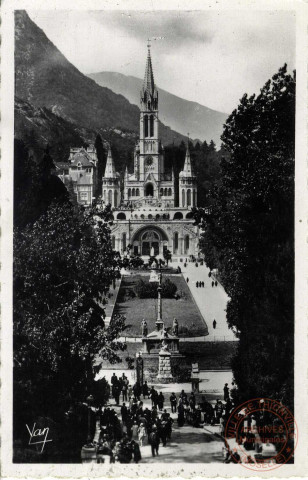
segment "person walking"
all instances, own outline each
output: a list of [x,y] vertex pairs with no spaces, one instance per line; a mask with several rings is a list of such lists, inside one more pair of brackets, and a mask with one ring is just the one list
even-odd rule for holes
[[224,401],[226,402],[229,398],[229,392],[228,383],[226,383],[223,390],[224,394]]
[[216,288],[218,284],[217,280],[216,279],[215,284]]
[[197,289],[199,286],[199,282],[197,280],[196,285]]
[[217,329],[216,328],[217,323],[215,319],[213,321],[213,329]]
[[149,442],[151,446],[152,457],[153,456],[154,458],[156,454],[158,456],[160,440],[159,437],[157,430],[157,427],[154,425],[153,424],[152,431],[149,436]]
[[163,392],[160,392],[157,399],[157,402],[159,410],[162,411],[164,407],[164,397],[162,393]]
[[187,276],[186,282],[187,280],[187,285],[189,282],[189,278]]
[[144,440],[146,437],[146,430],[145,426],[143,422],[141,422],[138,428],[138,438],[140,447],[144,446],[143,445]]
[[177,398],[174,392],[173,392],[170,397],[171,411],[172,413],[176,413],[177,402]]
[[189,405],[192,411],[193,409],[194,411],[196,403],[196,399],[194,394],[192,391],[191,394],[189,398]]
[[212,281],[212,287],[214,287],[214,281]]
[[120,411],[123,424],[127,423],[126,422],[126,421],[128,414],[128,410],[125,403],[123,403],[123,404]]
[[143,398],[145,398],[147,396],[149,399],[149,390],[148,385],[146,379],[142,387]]
[[178,421],[178,426],[181,427],[184,425],[185,419],[185,411],[184,406],[182,400],[180,400],[178,407],[178,416],[177,423]]
[[126,402],[128,398],[127,393],[128,395],[128,388],[129,382],[127,378],[123,372],[123,376],[121,378],[122,389],[123,403],[125,400]]

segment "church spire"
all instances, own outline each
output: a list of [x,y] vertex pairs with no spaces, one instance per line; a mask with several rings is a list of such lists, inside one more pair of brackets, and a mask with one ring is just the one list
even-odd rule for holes
[[189,139],[188,141],[186,153],[184,167],[182,172],[180,173],[182,174],[181,176],[187,177],[191,177],[193,176],[192,171],[191,161],[189,143]]
[[147,45],[148,49],[148,53],[146,63],[145,73],[142,91],[141,92],[141,104],[143,110],[157,110],[158,104],[158,93],[154,81],[154,76],[153,72],[151,56],[149,39]]
[[154,81],[154,77],[153,73],[151,57],[150,46],[149,40],[147,45],[148,49],[148,53],[146,65],[144,80],[143,86],[143,90],[148,92],[151,95],[153,95],[155,87]]
[[108,151],[106,164],[104,178],[115,178],[116,176],[116,172],[115,167],[112,156],[110,145],[109,146]]

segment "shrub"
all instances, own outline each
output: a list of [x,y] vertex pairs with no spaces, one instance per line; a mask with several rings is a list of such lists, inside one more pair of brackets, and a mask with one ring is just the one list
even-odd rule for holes
[[[145,281],[140,279],[136,284],[135,289],[134,288],[136,295],[140,298],[157,298],[157,292],[158,284],[155,282],[151,282]],[[162,282],[162,298],[174,298],[177,291],[177,286],[168,278]]]

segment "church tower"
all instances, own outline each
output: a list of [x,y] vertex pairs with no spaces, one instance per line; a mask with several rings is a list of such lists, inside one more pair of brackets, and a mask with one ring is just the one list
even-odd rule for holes
[[[148,43],[148,52],[143,87],[140,94],[140,131],[139,154],[139,175],[140,181],[144,181],[149,180],[149,191],[151,187],[154,183],[154,190],[151,195],[157,197],[158,187],[157,182],[161,181],[161,177],[164,173],[164,165],[161,146],[159,138],[158,105],[158,92],[155,85],[151,57],[150,46]],[[150,192],[145,191],[145,196]]]
[[179,173],[179,208],[189,208],[197,205],[197,191],[196,178],[194,174],[192,169],[190,153],[189,146],[189,140],[188,142],[184,166],[183,170]]
[[102,178],[102,183],[103,199],[105,203],[111,204],[111,206],[116,208],[120,203],[120,183],[119,174],[116,172],[114,162],[112,156],[111,150],[109,145],[107,159],[104,176]]

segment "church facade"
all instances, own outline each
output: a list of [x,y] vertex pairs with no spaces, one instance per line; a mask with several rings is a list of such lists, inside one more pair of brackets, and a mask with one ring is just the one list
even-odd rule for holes
[[126,167],[124,179],[124,188],[121,197],[119,173],[116,172],[110,148],[108,154],[105,172],[102,181],[102,196],[104,203],[110,203],[113,208],[114,223],[111,228],[112,241],[114,249],[123,253],[127,246],[132,245],[133,253],[145,256],[149,256],[152,247],[156,256],[163,256],[163,252],[167,249],[175,256],[183,256],[196,255],[198,251],[198,228],[193,223],[191,207],[196,206],[197,198],[196,178],[192,168],[189,147],[187,149],[184,167],[179,176],[179,206],[175,201],[175,181],[174,172],[169,173],[165,172],[164,157],[164,149],[159,136],[159,127],[158,92],[155,85],[149,45],[143,86],[140,96],[140,136],[134,150],[134,170],[131,174]]

